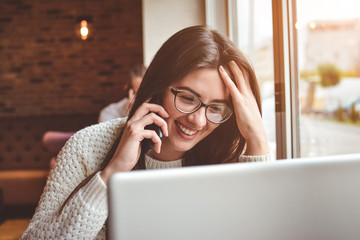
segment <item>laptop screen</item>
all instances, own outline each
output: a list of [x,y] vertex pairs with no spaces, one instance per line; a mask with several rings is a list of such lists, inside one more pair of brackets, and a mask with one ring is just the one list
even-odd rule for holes
[[111,239],[167,239],[262,239],[360,239],[360,194],[358,186],[360,182],[360,154],[315,158],[284,160],[274,162],[229,164],[173,169],[140,171],[114,174],[109,181],[109,223],[108,234]]

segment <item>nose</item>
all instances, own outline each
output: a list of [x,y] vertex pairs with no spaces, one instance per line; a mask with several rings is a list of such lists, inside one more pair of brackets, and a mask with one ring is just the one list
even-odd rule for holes
[[191,113],[187,115],[187,119],[195,128],[200,129],[204,127],[207,123],[207,119],[205,113],[206,110],[205,107],[202,107],[195,112]]

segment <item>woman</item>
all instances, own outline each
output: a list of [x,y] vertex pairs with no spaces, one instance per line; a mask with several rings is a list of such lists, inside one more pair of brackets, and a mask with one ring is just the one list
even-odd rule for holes
[[[229,39],[215,31],[203,26],[194,26],[180,31],[167,40],[157,53],[145,74],[128,119],[118,119],[89,127],[78,132],[68,141],[58,156],[58,160],[50,175],[36,212],[28,228],[23,234],[22,239],[45,238],[68,239],[105,239],[105,222],[107,218],[107,206],[106,185],[110,176],[115,172],[137,169],[149,169],[223,163],[272,160],[268,150],[266,133],[261,118],[259,92],[254,71],[244,56]],[[155,144],[155,148],[148,152],[141,148],[143,139],[151,139]],[[161,128],[164,136],[161,140],[157,132],[144,128],[153,123]]]

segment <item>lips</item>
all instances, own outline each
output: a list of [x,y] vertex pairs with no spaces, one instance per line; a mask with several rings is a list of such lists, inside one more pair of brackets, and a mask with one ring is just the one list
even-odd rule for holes
[[180,131],[186,135],[191,136],[195,134],[196,132],[197,134],[197,131],[193,131],[189,129],[188,129],[184,126],[178,122],[176,122],[176,124],[180,130]]

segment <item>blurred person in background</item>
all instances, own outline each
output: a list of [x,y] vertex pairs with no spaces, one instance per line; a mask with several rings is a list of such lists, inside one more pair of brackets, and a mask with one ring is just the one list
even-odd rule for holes
[[130,69],[129,76],[129,83],[127,93],[128,91],[128,97],[123,98],[123,99],[116,103],[113,103],[102,109],[100,113],[98,123],[103,122],[111,120],[117,118],[122,118],[128,116],[129,111],[132,105],[133,100],[141,83],[141,82],[146,70],[145,66],[141,64],[136,64]]
[[[129,80],[128,84],[127,91],[128,96],[124,98],[118,102],[110,104],[101,110],[99,115],[98,122],[105,122],[114,119],[127,117],[131,108],[134,98],[141,83],[143,77],[146,71],[146,68],[143,64],[139,63],[134,65],[130,68],[129,75]],[[46,131],[42,139],[43,144],[53,155],[50,161],[50,169],[53,168],[56,160],[56,156],[59,152],[66,142],[75,132]]]

